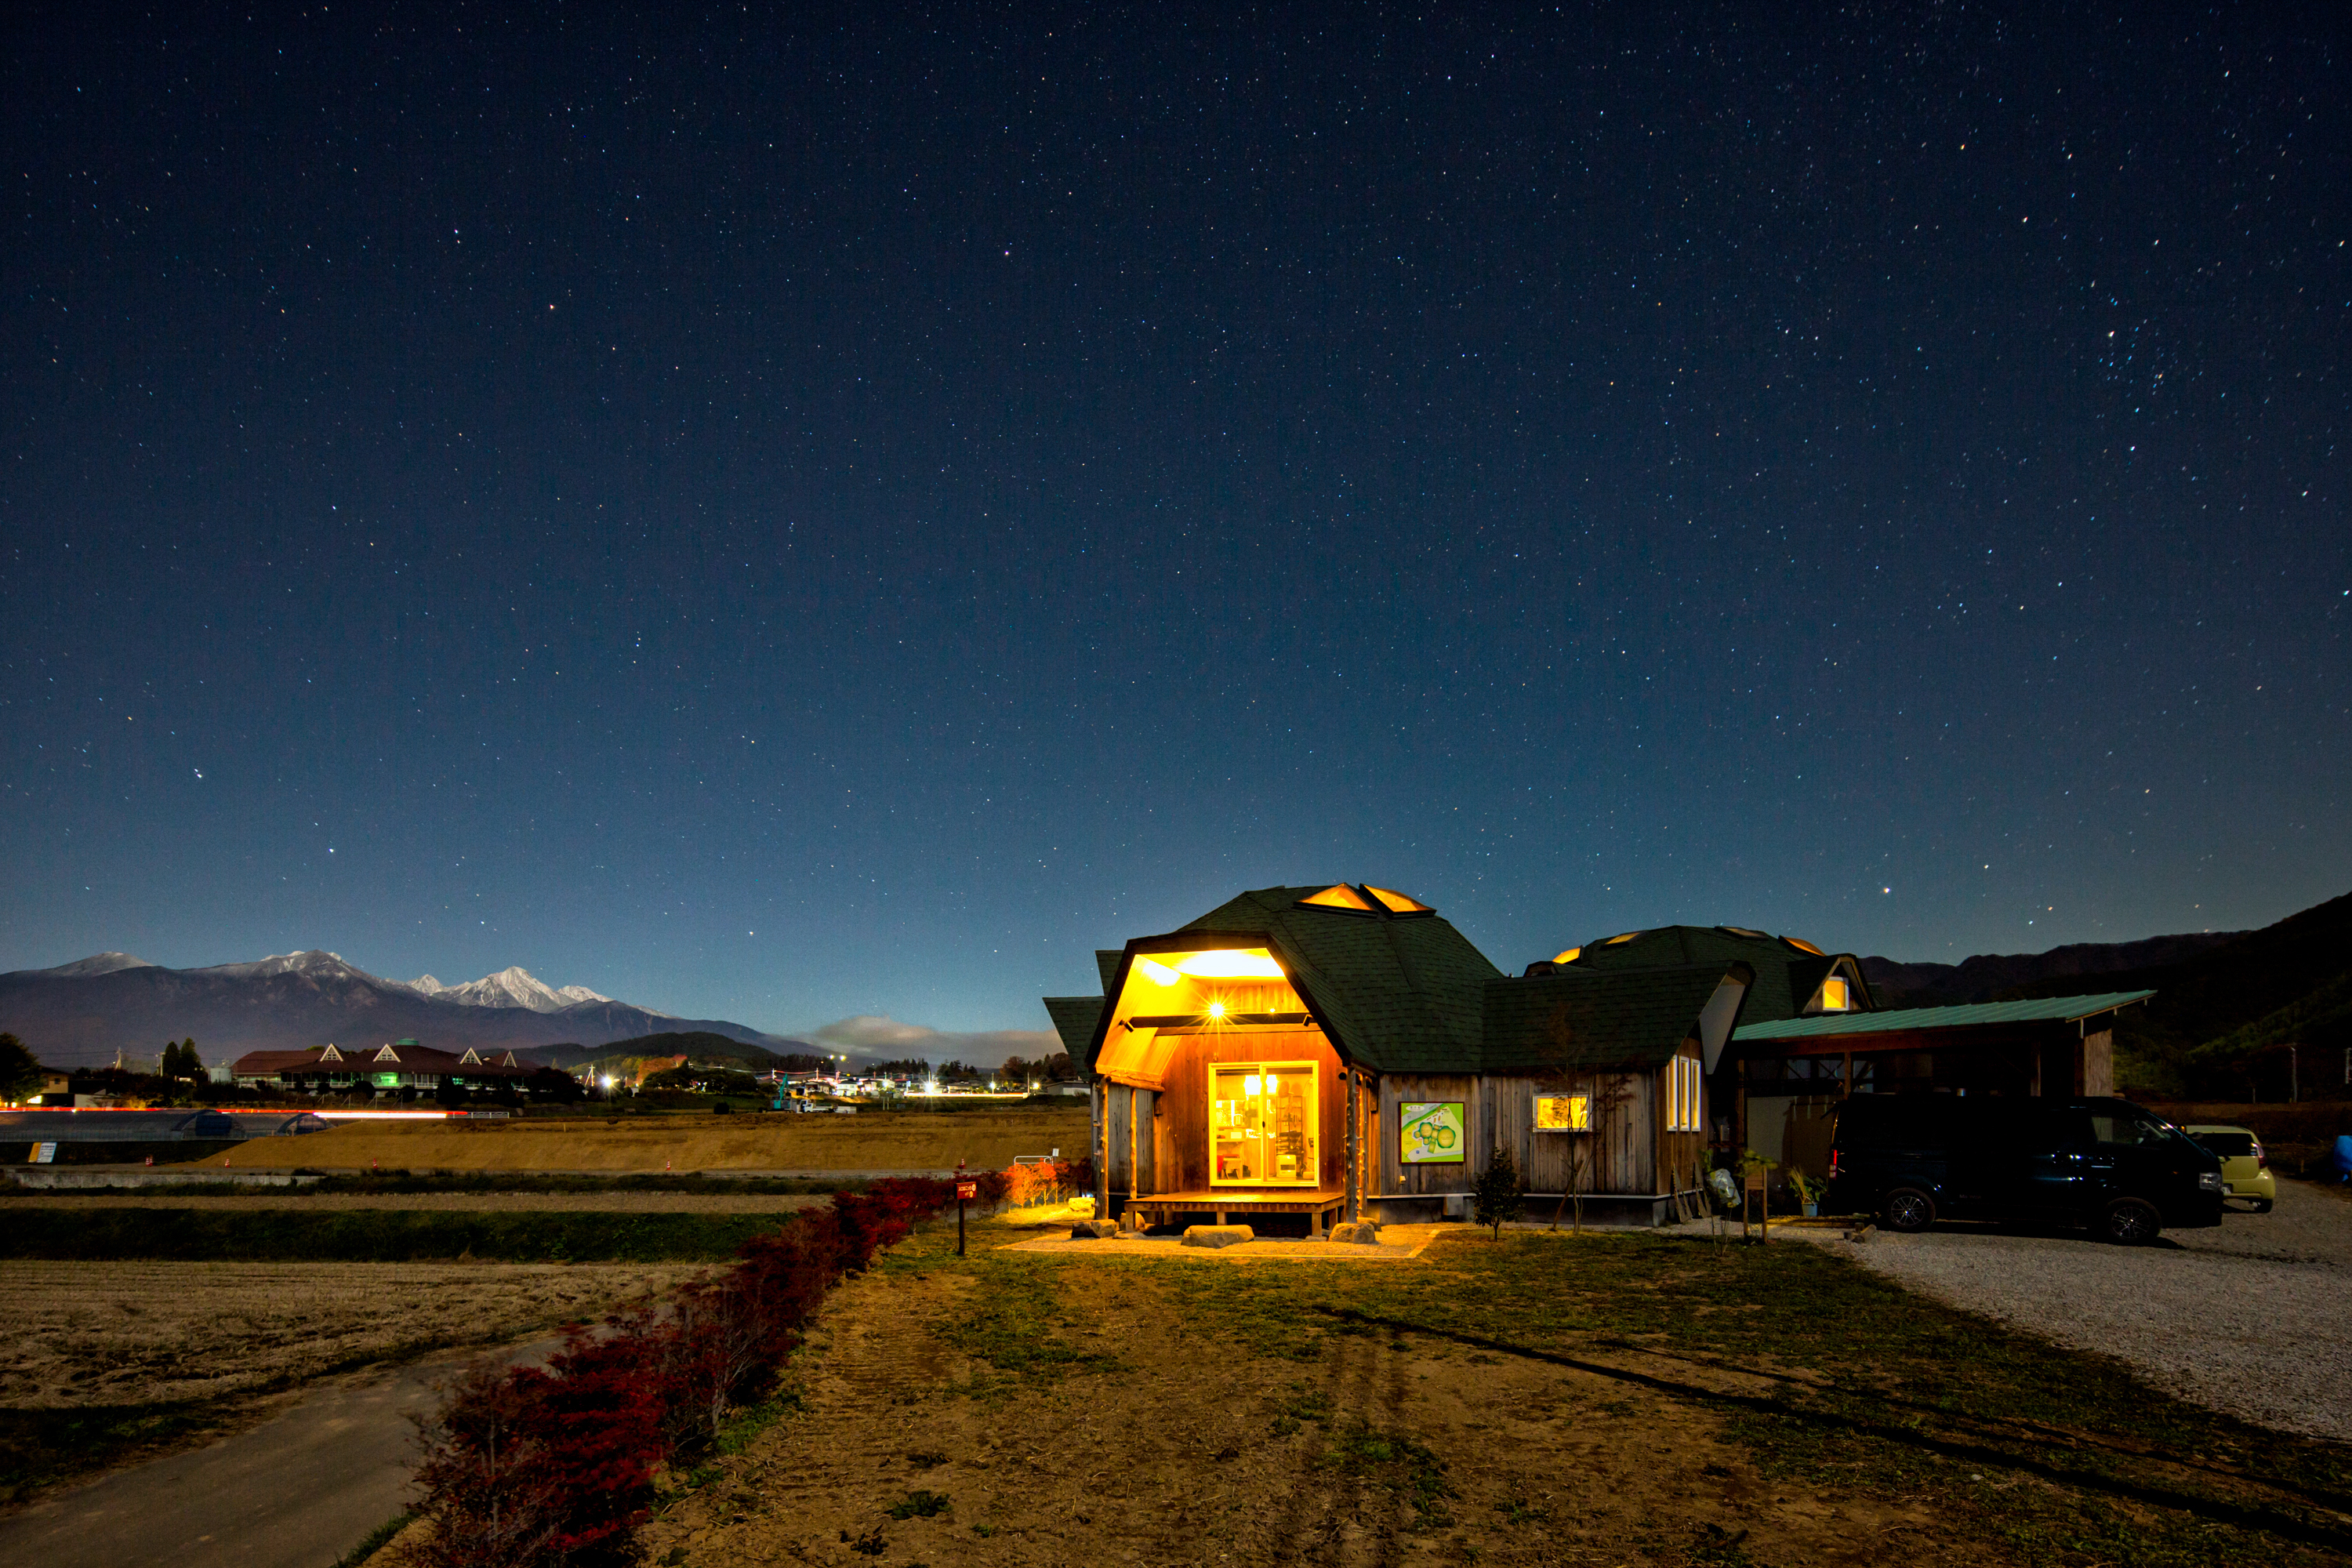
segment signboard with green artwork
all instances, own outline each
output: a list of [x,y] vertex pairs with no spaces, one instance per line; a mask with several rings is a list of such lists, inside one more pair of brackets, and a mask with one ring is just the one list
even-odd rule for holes
[[1464,1163],[1465,1159],[1464,1136],[1465,1101],[1400,1103],[1401,1163],[1407,1164]]

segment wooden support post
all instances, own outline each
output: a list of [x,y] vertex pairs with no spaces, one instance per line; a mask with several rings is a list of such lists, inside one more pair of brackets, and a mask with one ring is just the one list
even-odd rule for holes
[[1094,1149],[1096,1170],[1096,1218],[1108,1218],[1110,1175],[1108,1123],[1109,1118],[1109,1085],[1108,1080],[1097,1079],[1094,1096]]
[[1351,1062],[1343,1068],[1343,1086],[1347,1096],[1346,1108],[1343,1180],[1346,1187],[1345,1216],[1350,1223],[1360,1218],[1357,1204],[1357,1178],[1360,1156],[1358,1139],[1359,1111],[1355,1069]]
[[1129,1114],[1129,1200],[1140,1195],[1139,1173],[1137,1089],[1130,1086],[1128,1094]]

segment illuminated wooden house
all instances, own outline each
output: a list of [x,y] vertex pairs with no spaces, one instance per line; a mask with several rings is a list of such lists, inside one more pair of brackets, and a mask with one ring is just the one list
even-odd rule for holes
[[1103,995],[1045,999],[1064,1042],[1094,1082],[1097,1174],[1105,1212],[1133,1211],[1154,1221],[1303,1214],[1317,1232],[1331,1218],[1373,1213],[1391,1219],[1462,1212],[1472,1184],[1500,1142],[1533,1193],[1587,1193],[1588,1209],[1654,1223],[1702,1179],[1706,1160],[1706,1068],[1721,1056],[1755,974],[1745,963],[1708,960],[1618,972],[1544,964],[1527,976],[1507,976],[1433,910],[1392,889],[1342,884],[1249,891],[1178,930],[1097,954]]
[[1316,1230],[1339,1215],[1401,1219],[1464,1212],[1472,1183],[1500,1143],[1537,1197],[1580,1192],[1589,1214],[1658,1224],[1716,1162],[1750,1149],[1783,1169],[1824,1174],[1830,1113],[1846,1093],[2108,1094],[2109,1047],[2111,1015],[2148,992],[1879,1012],[1854,957],[1748,928],[1668,926],[1599,939],[1507,976],[1433,910],[1392,889],[1342,884],[1248,891],[1177,931],[1097,953],[1103,995],[1044,999],[1066,1046],[1092,1079],[1098,1195],[1108,1214],[1130,1209],[1155,1221],[1303,1213]]

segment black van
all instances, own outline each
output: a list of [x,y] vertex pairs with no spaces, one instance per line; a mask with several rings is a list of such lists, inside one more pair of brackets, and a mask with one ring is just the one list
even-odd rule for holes
[[2126,1100],[1915,1095],[1853,1096],[1839,1107],[1833,1129],[1828,1202],[1832,1213],[1874,1213],[1890,1231],[1923,1231],[1939,1217],[2033,1221],[2094,1226],[2110,1240],[2128,1246],[2148,1242],[2163,1228],[2219,1226],[2223,1193],[2219,1160],[2171,1125]]

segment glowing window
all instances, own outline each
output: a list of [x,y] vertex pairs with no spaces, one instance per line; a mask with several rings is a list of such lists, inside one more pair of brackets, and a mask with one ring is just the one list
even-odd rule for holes
[[1198,978],[1255,978],[1279,979],[1284,977],[1281,967],[1265,952],[1237,950],[1219,950],[1191,954],[1180,959],[1174,967],[1178,973]]
[[1791,937],[1783,936],[1780,940],[1789,945],[1800,951],[1818,956],[1826,956],[1821,949],[1807,942]]
[[1760,931],[1725,925],[1717,929],[1730,933],[1754,939],[1770,940],[1768,932]]
[[1391,911],[1398,913],[1421,912],[1433,912],[1432,907],[1394,890],[1366,885],[1365,890]]
[[1831,1012],[1841,1012],[1852,1010],[1852,1001],[1848,981],[1841,977],[1832,977],[1823,981],[1821,990],[1821,1010]]
[[1535,1100],[1535,1129],[1539,1131],[1586,1131],[1591,1130],[1591,1098],[1585,1094],[1537,1096]]
[[1558,954],[1552,962],[1558,964],[1565,964],[1574,963],[1581,952],[1581,947],[1572,947]]
[[1607,940],[1602,945],[1615,945],[1631,941],[1643,934],[1640,931],[1636,931],[1614,936]]
[[1370,911],[1373,906],[1352,888],[1339,883],[1299,901],[1307,905]]
[[1154,984],[1164,988],[1178,984],[1181,977],[1177,971],[1149,957],[1138,957],[1136,969]]

